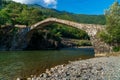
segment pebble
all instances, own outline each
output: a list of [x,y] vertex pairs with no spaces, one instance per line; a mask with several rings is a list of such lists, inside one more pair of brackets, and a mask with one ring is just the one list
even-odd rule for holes
[[27,78],[27,80],[33,80],[31,78]]
[[[27,80],[120,80],[120,62],[119,64],[120,60],[120,55],[118,58],[117,56],[115,57],[110,56],[112,57],[107,58],[109,57],[92,58],[94,59],[81,60],[73,62],[68,63],[70,64],[65,65],[61,65],[55,66],[56,67],[49,69],[51,70],[46,69],[46,73],[39,74],[41,75],[37,77],[36,76],[32,76],[32,79],[28,78]],[[17,80],[19,80],[18,77]]]
[[20,78],[15,79],[18,80],[20,80]]

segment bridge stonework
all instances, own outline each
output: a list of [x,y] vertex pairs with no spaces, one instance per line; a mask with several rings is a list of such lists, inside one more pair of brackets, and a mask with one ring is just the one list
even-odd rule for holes
[[91,42],[93,46],[94,50],[96,54],[105,53],[109,53],[113,50],[111,50],[111,46],[110,46],[104,42],[100,40],[100,39],[96,37],[97,32],[102,31],[103,30],[105,26],[101,25],[89,24],[82,24],[71,21],[65,20],[54,18],[50,18],[46,19],[35,24],[30,27],[30,29],[31,31],[37,29],[39,29],[46,26],[47,25],[54,23],[57,23],[66,25],[80,29],[86,32],[86,34],[87,32],[90,37]]

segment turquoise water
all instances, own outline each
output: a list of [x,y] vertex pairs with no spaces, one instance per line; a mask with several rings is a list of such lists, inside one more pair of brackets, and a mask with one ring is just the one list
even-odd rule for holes
[[48,69],[57,65],[64,64],[68,63],[68,61],[73,61],[77,59],[86,59],[94,57],[94,50],[91,48],[83,48],[79,49],[75,48],[67,48],[69,49],[55,50],[51,50],[35,51],[1,51],[0,54],[0,80],[13,80],[17,78],[15,77],[29,77],[31,75],[38,75],[43,72],[47,69]]

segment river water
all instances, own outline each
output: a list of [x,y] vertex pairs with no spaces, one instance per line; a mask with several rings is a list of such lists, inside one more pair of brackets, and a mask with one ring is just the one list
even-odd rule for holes
[[18,77],[30,77],[30,75],[38,75],[43,72],[47,69],[48,69],[57,65],[69,63],[67,62],[72,61],[82,58],[80,59],[86,59],[94,57],[94,50],[91,48],[66,48],[68,49],[56,50],[51,50],[35,51],[1,51],[0,54],[0,80],[15,80],[17,76]]

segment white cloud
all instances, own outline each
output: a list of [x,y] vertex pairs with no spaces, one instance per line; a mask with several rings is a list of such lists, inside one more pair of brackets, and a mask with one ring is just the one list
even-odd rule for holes
[[57,6],[57,0],[13,0],[13,1],[27,4],[39,4],[45,6],[43,7],[47,7],[56,8]]
[[57,1],[55,0],[43,0],[43,1],[46,5],[47,6],[52,5],[54,9],[55,7],[56,9],[57,3]]
[[14,0],[12,1],[23,3],[28,3],[27,0]]

